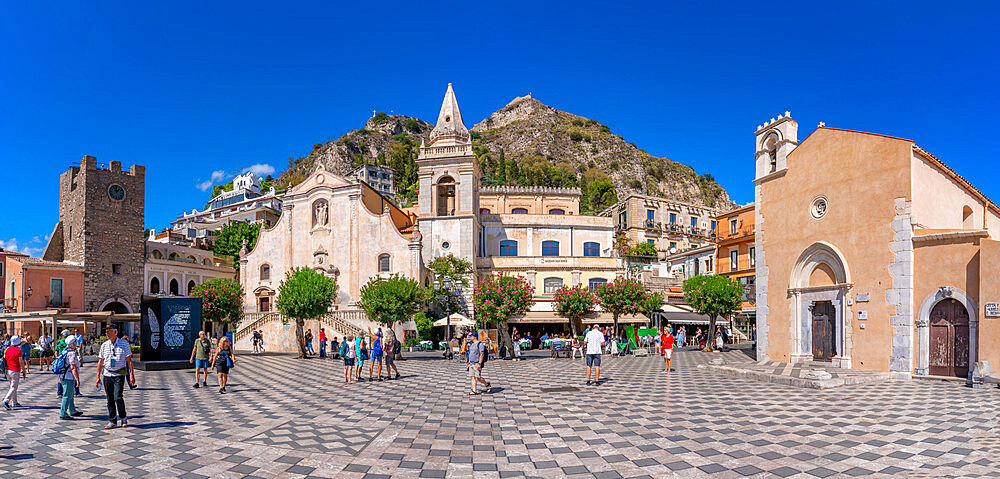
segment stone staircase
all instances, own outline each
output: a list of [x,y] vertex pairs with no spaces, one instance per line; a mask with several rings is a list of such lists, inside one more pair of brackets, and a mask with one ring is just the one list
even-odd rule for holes
[[[367,317],[363,310],[339,310],[330,312],[318,319],[322,325],[343,336],[358,336],[366,332],[357,324],[365,324],[369,322]],[[285,322],[286,318],[280,312],[266,312],[264,313],[247,313],[234,334],[234,339],[236,343],[250,336],[254,330],[262,329],[265,324],[272,322]],[[287,321],[294,322],[292,319]]]

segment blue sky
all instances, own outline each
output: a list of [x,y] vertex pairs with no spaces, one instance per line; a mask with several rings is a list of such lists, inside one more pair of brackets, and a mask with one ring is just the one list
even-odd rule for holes
[[1000,172],[995,152],[1000,71],[996,30],[997,4],[971,2],[890,4],[834,2],[791,4],[680,2],[675,3],[541,2],[115,2],[8,2],[0,23],[0,154],[6,176],[0,225],[0,246],[38,254],[57,217],[58,175],[84,155],[146,166],[146,226],[161,229],[185,209],[201,208],[209,195],[197,186],[249,169],[282,172],[290,155],[305,155],[312,145],[361,126],[374,108],[434,120],[447,83],[453,82],[468,127],[527,91],[548,105],[598,120],[652,154],[689,164],[700,173],[711,173],[739,203],[752,201],[753,131],[757,125],[790,109],[805,137],[818,124],[909,137],[956,169],[994,199],[1000,198],[1000,185],[988,179]]

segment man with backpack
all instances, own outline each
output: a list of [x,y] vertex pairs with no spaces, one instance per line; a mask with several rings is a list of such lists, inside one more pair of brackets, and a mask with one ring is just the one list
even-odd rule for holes
[[483,384],[487,389],[488,393],[491,389],[491,384],[484,379],[482,375],[482,370],[488,358],[489,353],[484,342],[480,342],[477,335],[471,335],[471,342],[468,346],[468,373],[470,378],[471,390],[469,394],[471,396],[479,394],[478,386],[477,382]]
[[53,362],[52,371],[58,375],[63,392],[60,411],[60,419],[66,420],[70,420],[83,414],[76,409],[74,397],[74,392],[79,382],[79,368],[80,362],[79,355],[76,349],[76,336],[67,338],[64,344],[64,350],[62,350]]
[[193,387],[196,388],[202,387],[199,385],[199,378],[202,373],[204,375],[200,384],[207,387],[207,380],[209,365],[209,360],[211,349],[211,342],[206,336],[205,331],[199,331],[199,338],[195,340],[189,363],[195,363],[195,372],[196,380]]
[[[57,357],[63,353],[67,348],[66,342],[71,332],[67,329],[63,329],[60,334],[60,339],[56,343],[54,347],[56,356]],[[57,385],[57,396],[62,397],[63,395],[63,382],[58,380]],[[79,384],[78,380],[76,384]],[[75,335],[74,338],[75,341]]]

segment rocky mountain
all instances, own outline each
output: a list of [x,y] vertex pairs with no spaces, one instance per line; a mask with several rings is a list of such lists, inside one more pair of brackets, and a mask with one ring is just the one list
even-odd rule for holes
[[[518,97],[470,129],[475,150],[482,166],[486,185],[511,184],[534,186],[580,187],[584,190],[582,209],[595,213],[607,205],[612,198],[634,193],[662,196],[699,205],[725,208],[734,206],[725,190],[709,175],[699,175],[689,166],[668,159],[653,156],[611,131],[610,127],[593,120],[550,107],[529,96]],[[415,160],[420,142],[425,141],[433,125],[415,118],[379,113],[368,120],[364,128],[350,131],[339,139],[317,144],[306,157],[289,158],[289,168],[275,182],[280,186],[290,186],[302,181],[318,160],[330,171],[344,176],[363,163],[387,165],[394,169],[396,185],[403,203],[413,201],[417,184]],[[593,193],[593,202],[587,193],[603,185],[613,186],[616,194]]]

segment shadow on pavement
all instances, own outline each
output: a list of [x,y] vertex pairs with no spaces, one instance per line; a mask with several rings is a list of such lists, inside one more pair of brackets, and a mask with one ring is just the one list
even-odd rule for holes
[[137,429],[152,429],[174,427],[180,427],[194,425],[194,422],[169,421],[167,422],[154,423],[140,424],[131,425],[128,427],[133,427]]

